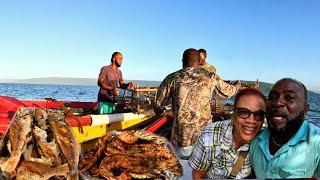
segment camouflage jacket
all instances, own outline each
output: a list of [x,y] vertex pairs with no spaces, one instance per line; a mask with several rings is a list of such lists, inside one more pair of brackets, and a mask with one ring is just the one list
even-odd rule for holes
[[206,63],[205,65],[201,66],[203,68],[208,71],[208,72],[213,73],[217,76],[219,76],[217,72],[215,67],[213,65]]
[[[205,65],[201,66],[199,67],[201,67],[207,71],[207,73],[210,73],[212,77],[214,74],[214,76],[217,80],[218,81],[222,80],[218,73],[216,69],[213,65],[206,63]],[[229,94],[224,92],[222,92],[218,89],[216,89],[215,88],[214,93],[212,97],[214,99],[216,99],[216,96],[219,96],[220,97],[229,99],[232,95],[236,95],[233,93]],[[228,86],[223,83],[222,82],[222,86]],[[235,94],[237,92],[236,90]]]
[[226,83],[219,77],[218,77],[201,67],[195,68],[185,68],[168,75],[159,86],[155,102],[156,108],[160,109],[172,102],[172,111],[174,115],[174,119],[172,132],[170,141],[174,146],[181,147],[185,147],[193,145],[199,137],[203,127],[213,122],[212,120],[210,104],[213,91],[217,90],[225,96],[230,97],[238,91],[238,87]]

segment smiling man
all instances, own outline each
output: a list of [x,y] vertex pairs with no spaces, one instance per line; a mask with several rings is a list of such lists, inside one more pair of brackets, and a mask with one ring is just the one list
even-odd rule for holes
[[320,171],[319,163],[320,161],[320,128],[313,125],[304,120],[309,108],[309,104],[307,102],[307,91],[305,86],[299,81],[289,78],[285,78],[278,81],[272,88],[269,94],[266,108],[268,127],[262,131],[260,135],[253,140],[250,147],[250,158],[257,178],[270,179],[297,178],[302,178],[319,177]]

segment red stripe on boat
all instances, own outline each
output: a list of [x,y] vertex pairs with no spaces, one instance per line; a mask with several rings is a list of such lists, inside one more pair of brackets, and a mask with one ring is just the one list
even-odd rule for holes
[[173,117],[172,116],[168,114],[168,115],[165,116],[161,118],[155,123],[153,125],[146,129],[147,132],[155,133],[156,132],[165,124],[169,121],[173,119]]

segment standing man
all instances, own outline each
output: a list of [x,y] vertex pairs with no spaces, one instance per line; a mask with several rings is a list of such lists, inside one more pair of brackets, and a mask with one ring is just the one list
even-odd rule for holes
[[126,84],[124,83],[121,70],[118,68],[121,66],[123,58],[122,54],[119,52],[115,52],[112,54],[111,61],[111,65],[101,67],[100,74],[99,73],[98,83],[97,83],[100,88],[98,95],[98,109],[100,114],[104,114],[113,113],[115,112],[115,108],[116,98],[119,94],[118,84],[119,86],[120,84],[119,88],[125,89],[129,86],[133,88],[135,84],[132,82],[130,82]]
[[258,179],[268,179],[303,178],[320,177],[320,128],[304,120],[309,108],[309,105],[307,101],[307,88],[300,82],[290,78],[285,78],[276,82],[269,93],[266,105],[266,108],[268,128],[264,129],[251,143],[250,150],[250,157],[255,174]]
[[[212,65],[206,62],[207,54],[205,49],[198,49],[198,51],[200,54],[200,59],[199,63],[200,67],[201,67],[207,71],[209,72],[207,73],[214,74],[215,78],[220,80],[222,80],[222,79],[218,73],[215,67]],[[213,97],[214,100],[216,96],[215,95],[219,95],[221,97],[228,98],[223,95],[223,93],[218,92],[220,91],[215,91],[215,94]],[[240,86],[241,84],[241,82],[239,80],[235,82],[232,84]]]
[[164,107],[171,102],[172,106],[171,108],[174,116],[173,125],[170,141],[175,148],[181,159],[188,159],[192,152],[194,144],[201,134],[202,128],[212,122],[211,110],[210,105],[213,90],[218,90],[229,98],[237,93],[240,87],[228,84],[221,80],[217,79],[205,70],[199,66],[200,55],[197,49],[190,49],[184,50],[182,62],[184,68],[168,75],[159,86],[155,101],[155,113],[159,115],[163,113]]
[[219,76],[217,72],[215,67],[213,65],[209,64],[206,62],[207,54],[205,49],[199,49],[198,51],[200,54],[200,63],[199,61],[200,66],[211,73],[213,73],[217,76]]

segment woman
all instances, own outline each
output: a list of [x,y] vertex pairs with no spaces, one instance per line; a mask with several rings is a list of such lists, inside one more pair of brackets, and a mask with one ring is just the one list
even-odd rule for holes
[[[210,178],[217,179],[235,178],[239,179],[247,177],[251,174],[251,167],[249,157],[246,153],[249,149],[249,143],[257,134],[260,130],[264,122],[266,104],[265,106],[266,98],[259,90],[252,88],[247,88],[242,90],[235,96],[234,107],[234,112],[231,120],[219,121],[209,125],[204,128],[200,137],[196,143],[191,157],[188,161],[193,169],[192,173],[193,179],[204,179],[206,175]],[[235,163],[240,155],[240,153],[244,162],[238,162],[239,170],[233,170]],[[233,177],[231,175],[232,169],[234,172],[232,173]]]

